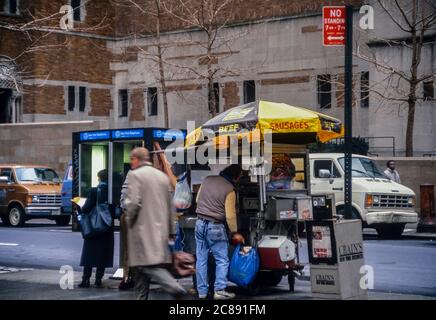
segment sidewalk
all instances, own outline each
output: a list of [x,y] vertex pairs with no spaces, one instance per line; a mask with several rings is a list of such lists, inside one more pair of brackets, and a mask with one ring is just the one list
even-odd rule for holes
[[[81,289],[77,287],[82,275],[78,272],[74,272],[74,289],[61,289],[59,282],[64,275],[55,270],[37,269],[16,269],[0,267],[0,300],[9,300],[14,299],[27,300],[31,299],[44,300],[135,300],[135,295],[134,291],[118,291],[119,280],[108,280],[109,274],[105,275],[104,288],[99,289],[95,288]],[[231,289],[236,292],[239,299],[292,300],[309,300],[313,299],[310,292],[310,282],[296,280],[296,291],[293,293],[289,293],[286,286],[279,286],[261,291],[259,295],[255,297],[250,296],[242,290],[235,287]],[[377,292],[371,291],[369,294],[369,300],[428,300],[432,300],[436,298],[417,295],[407,295],[391,293]],[[155,284],[150,295],[150,300],[163,299],[169,299]],[[191,280],[188,278],[180,280],[182,285],[188,290],[191,286]]]

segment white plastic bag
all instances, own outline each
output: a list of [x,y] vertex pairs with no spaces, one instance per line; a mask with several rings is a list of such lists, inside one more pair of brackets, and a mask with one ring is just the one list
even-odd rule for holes
[[178,209],[187,209],[191,206],[192,200],[192,194],[187,179],[186,174],[185,173],[178,181],[176,185],[173,200],[174,206]]

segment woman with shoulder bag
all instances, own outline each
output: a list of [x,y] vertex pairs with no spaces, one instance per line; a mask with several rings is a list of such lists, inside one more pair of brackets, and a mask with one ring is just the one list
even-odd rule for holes
[[[114,243],[114,230],[112,225],[107,231],[95,235],[89,238],[85,238],[83,245],[80,265],[83,266],[83,272],[82,281],[79,285],[80,288],[90,288],[90,280],[92,273],[92,268],[96,267],[95,284],[96,287],[102,287],[102,279],[106,268],[113,267]],[[105,169],[98,172],[99,185],[95,188],[92,188],[88,197],[84,205],[81,210],[82,215],[90,214],[99,204],[106,203],[108,200],[108,171]]]

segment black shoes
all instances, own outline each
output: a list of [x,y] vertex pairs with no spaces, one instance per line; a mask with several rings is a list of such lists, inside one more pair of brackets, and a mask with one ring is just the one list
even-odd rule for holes
[[82,282],[77,286],[80,288],[88,288],[90,287],[90,283],[89,279],[82,279]]
[[[82,279],[82,282],[77,286],[80,288],[90,288],[90,280],[88,279]],[[101,288],[103,287],[101,279],[96,279],[94,284],[96,288]]]
[[102,288],[102,280],[100,279],[96,279],[94,285],[96,286],[94,287],[101,288]]

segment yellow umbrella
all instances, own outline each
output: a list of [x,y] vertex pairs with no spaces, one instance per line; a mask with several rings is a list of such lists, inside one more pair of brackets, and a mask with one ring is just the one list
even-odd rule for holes
[[319,141],[324,142],[343,136],[343,127],[341,121],[337,119],[305,108],[293,106],[283,103],[279,103],[264,101],[259,101],[235,107],[228,110],[211,119],[204,124],[187,135],[185,145],[187,147],[192,146],[207,141],[207,137],[214,139],[216,143],[220,144],[220,141],[227,141],[228,136],[236,136],[240,139],[247,138],[251,141],[261,139],[268,132],[272,134],[273,140],[283,143],[305,144]]

